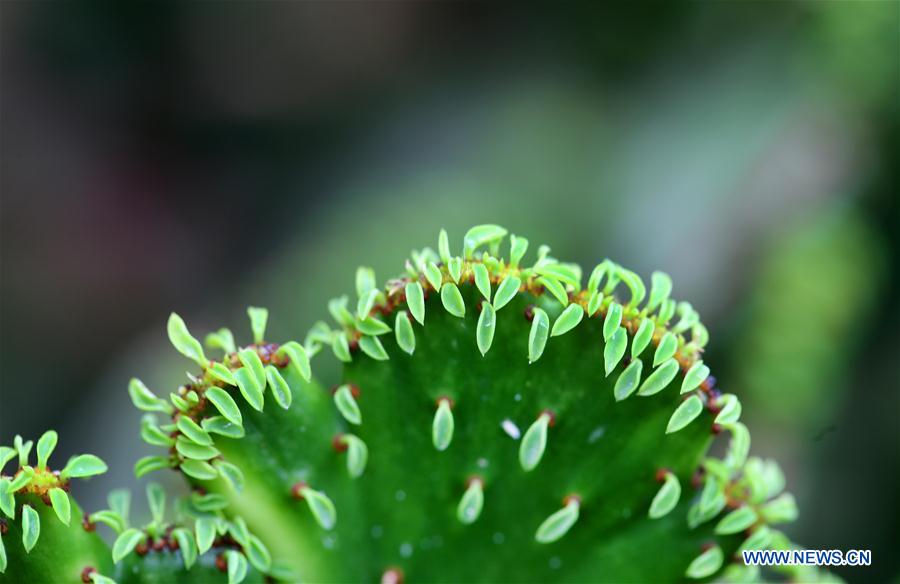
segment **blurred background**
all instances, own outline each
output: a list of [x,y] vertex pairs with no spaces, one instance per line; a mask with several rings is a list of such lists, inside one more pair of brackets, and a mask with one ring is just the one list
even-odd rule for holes
[[270,307],[272,339],[302,338],[332,296],[351,291],[355,265],[372,265],[383,278],[399,273],[410,249],[434,244],[441,225],[458,241],[473,223],[496,222],[588,267],[607,256],[647,276],[656,268],[673,274],[676,294],[699,309],[713,337],[706,359],[726,390],[741,395],[756,454],[781,460],[802,512],[787,533],[810,548],[873,549],[873,567],[837,571],[851,581],[883,582],[900,576],[900,335],[898,140],[900,123],[900,5],[896,2],[721,2],[515,5],[406,2],[102,2],[2,2],[0,24],[0,173],[0,443],[9,444],[16,433],[35,438],[49,426],[61,432],[59,459],[79,451],[93,451],[110,463],[111,472],[75,493],[88,509],[99,507],[108,488],[133,485],[132,462],[150,451],[138,438],[138,419],[125,390],[132,375],[164,394],[183,381],[187,364],[166,345],[165,322],[170,310],[181,313],[198,336],[225,324],[249,336],[244,307],[250,303]]

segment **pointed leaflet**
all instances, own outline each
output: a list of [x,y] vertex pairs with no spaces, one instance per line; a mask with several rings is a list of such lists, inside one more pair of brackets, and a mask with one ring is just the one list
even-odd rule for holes
[[659,309],[656,322],[665,327],[675,312],[677,304],[674,300],[670,299],[664,302]]
[[354,321],[354,317],[347,307],[348,300],[347,295],[331,299],[328,303],[328,311],[337,323],[346,326],[352,326]]
[[292,401],[292,392],[287,382],[276,367],[268,364],[265,368],[268,385],[276,402],[282,409],[288,409]]
[[603,301],[604,297],[602,293],[597,291],[593,291],[590,295],[588,302],[587,312],[588,316],[592,316],[597,313]]
[[714,511],[718,512],[725,503],[724,490],[722,483],[716,476],[708,475],[700,496],[699,505],[701,511],[705,514]]
[[207,372],[216,379],[228,385],[236,385],[236,382],[232,373],[231,370],[222,363],[218,362],[211,362]]
[[543,353],[547,340],[549,329],[549,318],[543,310],[539,308],[534,308],[532,324],[530,331],[528,343],[528,354],[529,364],[537,361]]
[[247,544],[244,546],[244,550],[251,564],[258,570],[263,573],[268,573],[271,569],[272,561],[271,554],[259,538],[253,535],[249,535]]
[[29,455],[33,446],[33,442],[30,440],[23,442],[21,436],[16,435],[14,439],[14,446],[19,455],[19,466],[24,467],[28,465]]
[[83,454],[71,458],[67,464],[60,473],[60,477],[64,479],[71,478],[77,478],[93,476],[107,471],[107,465],[99,458],[93,455],[87,454]]
[[774,524],[792,522],[796,520],[798,516],[798,511],[795,499],[791,493],[785,493],[780,496],[768,502],[761,507],[760,512],[767,522]]
[[212,459],[220,454],[218,450],[211,446],[198,444],[194,442],[182,435],[177,437],[175,447],[177,452],[186,458],[200,461]]
[[134,378],[130,381],[128,389],[131,399],[136,408],[145,411],[158,411],[168,414],[172,414],[172,406],[165,401],[159,398],[139,380]]
[[461,318],[465,316],[465,304],[458,288],[455,283],[447,283],[442,288],[440,293],[442,304],[448,312],[454,316]]
[[773,537],[773,530],[765,525],[759,525],[753,532],[741,545],[738,551],[751,550],[760,550],[767,549]]
[[698,387],[709,376],[710,370],[702,361],[696,361],[690,368],[685,375],[681,388],[681,394],[686,393]]
[[252,375],[258,390],[262,393],[266,383],[266,379],[264,370],[264,366],[257,352],[252,349],[244,349],[238,352],[238,357],[243,365]]
[[580,503],[575,497],[569,499],[565,506],[547,518],[539,527],[535,535],[535,539],[540,543],[545,544],[551,543],[563,537],[575,523],[579,517]]
[[379,291],[375,289],[371,289],[359,298],[357,306],[357,317],[360,319],[365,319],[371,312],[379,295]]
[[89,515],[89,521],[92,523],[102,523],[108,526],[118,534],[126,529],[126,521],[116,512],[108,510],[102,510]]
[[248,569],[248,565],[246,557],[241,553],[235,550],[228,550],[224,553],[226,561],[228,584],[240,584],[246,577]]
[[2,536],[0,536],[0,574],[3,574],[6,570],[8,562],[5,548]]
[[554,278],[547,276],[542,276],[537,279],[537,283],[541,285],[562,304],[563,308],[569,304],[568,295],[563,284]]
[[[231,535],[241,546],[247,545],[249,538],[249,530],[243,518],[238,516],[236,517],[225,525],[227,533]],[[222,529],[221,524],[219,527],[220,533]]]
[[368,448],[362,439],[352,434],[346,434],[341,437],[341,441],[347,448],[347,468],[349,475],[353,478],[357,478],[362,475],[367,464],[368,456]]
[[14,476],[9,483],[8,488],[11,493],[19,490],[30,484],[34,476],[34,468],[26,466],[21,468],[21,472]]
[[371,316],[369,316],[357,321],[356,328],[362,333],[367,335],[376,336],[388,333],[391,329],[385,322]]
[[134,466],[134,473],[136,478],[140,478],[149,473],[158,470],[169,467],[170,465],[168,458],[160,456],[146,456],[137,461]]
[[352,361],[350,353],[349,344],[346,335],[342,332],[339,331],[334,333],[331,344],[333,352],[340,361],[347,363]]
[[604,341],[608,342],[611,337],[618,330],[621,323],[623,310],[620,304],[613,302],[608,307],[603,326],[603,333]]
[[671,472],[666,471],[663,484],[653,499],[648,512],[648,516],[652,519],[657,519],[668,514],[677,504],[681,494],[681,486],[676,476]]
[[226,509],[229,504],[229,500],[224,495],[217,493],[209,493],[203,494],[199,491],[195,491],[189,497],[191,504],[197,511],[204,512],[212,512]]
[[262,411],[264,403],[263,388],[261,384],[257,383],[256,379],[252,372],[246,367],[242,367],[236,370],[233,374],[238,387],[242,395],[249,405],[258,411]]
[[186,412],[190,410],[191,404],[184,398],[171,392],[170,397],[171,401],[180,412]]
[[350,385],[342,385],[334,392],[334,403],[341,414],[350,424],[359,425],[362,423],[360,409],[353,395]]
[[205,391],[204,396],[209,400],[226,420],[241,427],[242,423],[242,415],[237,405],[231,396],[224,390],[218,387],[210,387]]
[[442,287],[442,281],[443,277],[441,272],[434,262],[429,262],[425,269],[425,275],[426,279],[435,291],[440,291]]
[[216,536],[216,529],[215,518],[198,518],[195,524],[196,541],[199,554],[203,554],[211,548]]
[[38,513],[28,504],[22,505],[22,542],[27,554],[29,553],[36,543],[40,534],[40,519]]
[[448,235],[445,229],[441,229],[439,233],[438,250],[438,255],[445,266],[450,262],[451,258]]
[[513,235],[510,235],[510,262],[509,264],[511,268],[517,268],[520,262],[527,250],[529,243],[527,239]]
[[587,290],[589,293],[593,293],[599,290],[599,286],[604,276],[609,270],[612,264],[608,260],[604,260],[593,269],[588,281]]
[[703,402],[697,395],[693,395],[682,402],[672,415],[668,423],[666,431],[667,434],[676,432],[685,427],[700,415],[703,410]]
[[49,492],[49,497],[54,511],[62,523],[68,526],[70,522],[71,512],[71,508],[69,499],[67,493],[60,488],[52,488]]
[[722,427],[730,431],[732,435],[729,445],[727,454],[724,462],[730,469],[740,469],[744,464],[748,455],[751,441],[749,431],[745,425],[739,422],[728,424],[722,424]]
[[171,536],[175,539],[178,544],[178,548],[181,553],[183,562],[185,569],[190,569],[196,560],[198,555],[198,550],[196,542],[192,533],[184,528],[177,528],[172,531]]
[[138,543],[142,541],[145,537],[143,532],[135,528],[129,528],[120,534],[115,541],[112,552],[113,561],[117,563],[134,550]]
[[516,295],[521,285],[521,280],[515,276],[507,275],[499,285],[495,293],[493,305],[496,312],[498,311],[504,306]]
[[458,257],[454,257],[449,261],[448,266],[448,271],[454,283],[459,283],[462,272],[462,259]]
[[11,480],[4,478],[0,480],[0,510],[4,514],[12,519],[15,519],[15,502],[14,493],[11,487]]
[[167,325],[167,329],[169,338],[174,347],[183,355],[193,360],[204,369],[208,365],[208,361],[205,356],[200,342],[190,334],[182,318],[177,314],[173,312],[170,315]]
[[52,430],[47,430],[38,441],[36,450],[37,454],[37,468],[41,469],[46,468],[47,460],[52,453],[56,446],[58,441],[58,436],[56,432]]
[[213,461],[212,465],[219,475],[228,482],[235,491],[239,493],[242,491],[244,484],[244,476],[239,467],[221,459]]
[[308,383],[311,379],[311,371],[309,355],[305,348],[299,343],[295,341],[290,341],[281,346],[277,353],[288,355],[290,366]]
[[722,549],[718,545],[714,545],[697,556],[689,565],[685,573],[686,576],[693,579],[700,579],[708,577],[717,572],[722,565],[724,559],[724,555]]
[[262,344],[264,340],[268,317],[268,310],[264,308],[254,307],[247,307],[247,313],[250,320],[254,343],[258,345]]
[[376,360],[388,360],[389,358],[381,342],[377,337],[365,336],[359,338],[359,348],[368,356]]
[[643,362],[639,359],[633,359],[619,376],[614,387],[614,396],[617,401],[622,401],[631,395],[637,388],[641,378]]
[[330,531],[334,526],[336,522],[336,511],[333,503],[325,494],[307,487],[305,487],[301,490],[301,494],[308,506],[318,524],[323,528]]
[[213,445],[213,441],[209,434],[187,416],[179,416],[176,425],[179,431],[193,442],[200,445],[209,446]]
[[457,517],[460,522],[467,525],[474,523],[478,518],[482,510],[484,498],[483,495],[483,480],[474,477],[470,482],[459,503],[457,509]]
[[109,509],[116,513],[127,523],[130,512],[131,492],[127,489],[116,489],[109,492],[107,496],[107,502],[109,506]]
[[[210,433],[214,433],[231,438],[242,438],[245,434],[243,427],[229,421],[222,416],[212,416],[202,420],[201,425],[203,429]],[[169,446],[174,445],[174,442]]]
[[424,292],[420,283],[417,281],[406,284],[405,291],[407,305],[412,315],[419,324],[424,325],[425,314],[424,297]]
[[552,278],[563,284],[572,286],[576,291],[580,289],[581,281],[581,270],[579,266],[573,264],[553,263],[546,263],[534,267],[535,273]]
[[655,308],[667,300],[672,288],[672,281],[670,275],[658,271],[654,271],[651,276],[651,289],[646,308],[648,312],[652,313]]
[[486,301],[490,302],[491,298],[491,288],[490,279],[487,267],[483,263],[473,264],[472,270],[473,269],[475,283],[477,288]]
[[153,520],[157,524],[162,524],[165,510],[166,495],[165,492],[159,484],[151,482],[147,484],[146,490],[149,506]]
[[742,407],[740,402],[736,395],[732,394],[723,394],[717,398],[716,404],[719,410],[714,422],[721,425],[730,424],[738,421],[742,411]]
[[207,462],[200,460],[189,459],[183,461],[178,467],[186,474],[199,480],[212,480],[217,476],[217,472],[213,466]]
[[651,320],[647,318],[644,318],[633,338],[631,354],[632,358],[638,357],[646,348],[652,338],[655,326]]
[[394,329],[397,343],[402,350],[411,356],[415,350],[416,340],[412,325],[406,312],[399,310],[396,316]]
[[630,298],[628,303],[628,307],[635,307],[642,301],[646,295],[646,288],[641,278],[636,273],[617,265],[617,272],[630,291]]
[[491,224],[485,224],[473,227],[467,231],[464,237],[464,254],[466,259],[471,259],[476,249],[483,245],[491,245],[498,244],[503,238],[507,234],[507,230],[497,225]]
[[674,359],[669,359],[650,374],[645,380],[638,391],[638,395],[643,396],[648,396],[656,394],[668,386],[670,382],[674,379],[679,369],[679,363]]
[[562,335],[576,327],[582,321],[584,314],[583,308],[577,304],[570,304],[560,315],[554,323],[550,335],[553,336],[558,336]]
[[519,459],[521,467],[526,471],[531,471],[538,465],[542,457],[546,447],[548,429],[551,418],[549,413],[543,412],[537,419],[528,429],[525,434],[520,445],[519,454]]
[[671,332],[667,332],[661,339],[654,354],[653,365],[654,367],[674,356],[677,349],[678,344],[676,335]]
[[219,330],[213,333],[209,333],[205,338],[205,343],[208,348],[213,349],[219,349],[227,354],[236,352],[236,348],[232,332],[227,328],[220,328]]
[[496,319],[494,309],[488,301],[483,301],[476,331],[476,340],[478,348],[483,356],[490,348],[494,336]]
[[744,505],[729,513],[719,521],[715,528],[715,533],[721,535],[727,535],[737,533],[743,531],[753,525],[758,519],[756,512],[751,506]]
[[355,279],[355,285],[357,296],[362,297],[372,290],[376,288],[376,279],[374,270],[369,267],[363,267],[361,266],[357,268]]
[[432,433],[433,444],[438,451],[442,451],[447,449],[451,443],[454,431],[454,420],[449,400],[443,397],[439,401],[433,422]]
[[6,464],[11,460],[16,457],[16,450],[7,446],[0,446],[0,471],[2,471]]
[[625,353],[627,344],[627,332],[623,327],[619,327],[611,336],[607,341],[604,351],[604,361],[605,373],[607,377],[615,368],[621,360]]

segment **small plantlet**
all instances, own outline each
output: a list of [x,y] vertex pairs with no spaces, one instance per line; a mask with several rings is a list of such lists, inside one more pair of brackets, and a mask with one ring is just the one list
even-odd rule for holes
[[[136,461],[137,477],[164,470],[180,473],[190,489],[187,496],[171,498],[154,482],[146,487],[151,520],[141,526],[130,522],[130,495],[114,490],[106,508],[85,514],[70,497],[71,481],[104,472],[107,466],[93,455],[76,456],[57,472],[46,466],[58,439],[52,430],[37,440],[35,465],[30,464],[33,444],[17,437],[13,446],[0,447],[0,582],[351,582],[508,581],[512,582],[735,581],[800,576],[794,568],[767,575],[741,564],[739,550],[784,549],[794,546],[776,527],[797,517],[797,506],[776,463],[749,456],[750,438],[737,396],[718,390],[702,357],[709,336],[692,305],[672,299],[673,281],[661,271],[651,274],[649,289],[638,275],[606,259],[593,268],[584,287],[582,270],[494,224],[469,229],[459,246],[442,230],[436,248],[413,252],[402,275],[381,286],[370,268],[356,270],[356,302],[344,295],[327,304],[334,324],[318,323],[299,341],[276,343],[267,337],[268,311],[248,308],[250,341],[246,346],[226,328],[208,334],[203,346],[177,314],[168,321],[172,345],[197,368],[184,385],[159,395],[135,378],[127,387],[134,405],[145,413],[138,432],[157,452]],[[324,385],[312,376],[311,359],[337,359],[342,376]],[[714,439],[726,443],[722,459],[709,455]],[[113,543],[109,547],[96,533],[101,524]],[[803,581],[829,575],[804,569]]]

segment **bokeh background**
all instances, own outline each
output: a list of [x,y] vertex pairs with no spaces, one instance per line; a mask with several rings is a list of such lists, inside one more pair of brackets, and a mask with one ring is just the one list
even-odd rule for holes
[[900,303],[898,153],[900,86],[900,4],[894,1],[627,3],[606,5],[389,2],[4,2],[0,8],[0,114],[2,149],[0,216],[0,444],[54,427],[62,434],[60,458],[77,451],[94,451],[110,463],[112,471],[76,493],[88,508],[99,506],[108,488],[132,485],[131,464],[146,452],[125,387],[133,374],[161,392],[180,384],[186,364],[166,346],[165,320],[174,309],[200,334],[223,324],[247,332],[243,307],[253,303],[271,308],[273,338],[299,337],[325,313],[326,299],[351,290],[355,265],[372,265],[383,278],[398,273],[410,248],[434,244],[441,225],[457,240],[472,223],[497,222],[587,266],[607,256],[647,276],[656,268],[673,274],[676,295],[698,307],[713,336],[707,358],[724,388],[742,396],[756,454],[781,460],[801,506],[801,519],[786,531],[809,548],[872,548],[874,566],[837,571],[851,581],[883,582],[900,576]]

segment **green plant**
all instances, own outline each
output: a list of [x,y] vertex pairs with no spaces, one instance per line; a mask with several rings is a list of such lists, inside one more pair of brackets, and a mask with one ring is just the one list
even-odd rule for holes
[[[797,509],[776,463],[748,457],[750,440],[737,396],[720,392],[701,359],[708,335],[692,305],[670,299],[671,279],[654,272],[649,290],[635,273],[606,260],[593,270],[584,289],[579,267],[555,260],[546,246],[539,247],[534,265],[522,266],[529,242],[511,235],[507,259],[499,257],[505,229],[485,224],[466,233],[461,255],[454,255],[443,231],[437,249],[412,253],[404,275],[379,287],[372,269],[357,270],[355,306],[344,296],[328,304],[336,326],[317,322],[303,342],[271,343],[266,338],[267,311],[249,308],[253,342],[240,348],[227,328],[206,336],[206,346],[223,354],[211,360],[177,314],[170,317],[168,331],[175,348],[198,365],[200,371],[164,401],[135,379],[128,388],[135,405],[146,412],[140,434],[162,452],[136,462],[137,476],[169,467],[181,471],[194,492],[175,503],[173,519],[166,521],[166,495],[156,484],[147,485],[152,520],[144,526],[129,525],[127,493],[111,493],[110,508],[83,516],[74,504],[68,518],[58,492],[47,501],[45,487],[68,489],[71,470],[55,475],[46,470],[47,435],[39,441],[37,466],[28,466],[29,443],[3,449],[3,464],[18,455],[18,471],[1,481],[5,580],[181,582],[281,580],[324,581],[663,581],[716,578],[732,581],[757,580],[760,572],[733,559],[741,548],[790,548],[790,540],[773,526],[796,518]],[[311,377],[310,357],[329,351],[343,363],[342,380],[329,389]],[[117,533],[111,554],[92,529],[101,522]],[[716,433],[729,437],[722,460],[708,455]],[[794,568],[788,574],[810,579],[828,575]],[[88,474],[104,470],[93,458]]]

